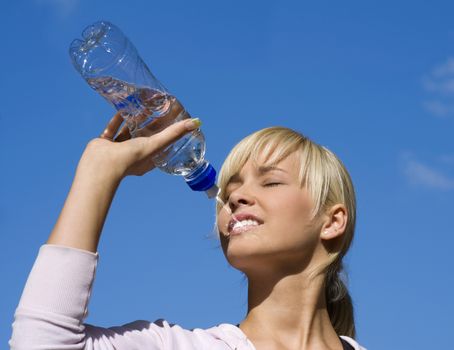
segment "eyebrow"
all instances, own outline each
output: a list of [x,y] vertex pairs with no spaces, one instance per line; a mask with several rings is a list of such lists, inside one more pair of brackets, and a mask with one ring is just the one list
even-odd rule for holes
[[[267,173],[273,171],[278,171],[286,173],[288,173],[287,171],[279,167],[270,165],[271,166],[259,166],[257,170],[257,171],[259,174],[259,176],[262,176]],[[227,183],[228,184],[232,182],[239,182],[240,177],[238,172],[231,177]]]
[[258,169],[259,174],[261,174],[261,175],[271,171],[280,171],[286,173],[288,172],[285,170],[276,166],[260,166]]

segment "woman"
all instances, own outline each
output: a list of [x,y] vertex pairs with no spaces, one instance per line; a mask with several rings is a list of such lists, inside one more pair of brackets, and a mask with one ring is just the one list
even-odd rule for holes
[[117,187],[125,176],[145,174],[153,168],[152,156],[188,132],[201,126],[198,119],[183,120],[152,136],[129,139],[124,132],[117,133],[122,119],[117,113],[100,137],[89,143],[80,160],[70,192],[47,244],[43,245],[29,277],[16,313],[10,345],[12,349],[88,349],[93,350],[120,349],[322,349],[364,349],[356,342],[351,299],[339,276],[342,269],[342,260],[352,241],[355,222],[355,196],[348,173],[332,153],[291,130],[284,128],[268,128],[249,136],[236,146],[226,160],[219,175],[220,199],[226,204],[217,206],[217,225],[224,254],[231,265],[245,273],[248,279],[248,314],[239,325],[223,324],[207,329],[188,330],[161,320],[153,322],[140,321],[107,329],[84,324],[97,261],[97,248],[103,224]]

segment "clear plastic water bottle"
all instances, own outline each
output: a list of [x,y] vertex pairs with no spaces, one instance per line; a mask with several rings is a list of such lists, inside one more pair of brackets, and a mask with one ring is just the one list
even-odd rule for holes
[[[82,39],[76,39],[71,43],[69,51],[72,63],[89,85],[106,99],[121,113],[132,137],[147,136],[157,133],[171,124],[191,117],[182,105],[153,75],[140,57],[136,49],[124,34],[114,25],[106,21],[99,21],[85,28],[82,34]],[[153,158],[155,165],[160,169],[168,173],[183,176],[188,185],[195,191],[206,191],[209,198],[216,197],[218,189],[215,183],[216,172],[209,162],[204,159],[205,151],[205,141],[203,133],[198,128],[177,141],[165,149]]]

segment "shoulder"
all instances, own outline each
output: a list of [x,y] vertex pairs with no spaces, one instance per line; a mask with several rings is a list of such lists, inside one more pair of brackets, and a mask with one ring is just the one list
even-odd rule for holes
[[[128,340],[135,338],[135,343],[142,343],[146,339],[151,340],[154,345],[158,344],[160,349],[191,349],[198,350],[202,349],[211,350],[227,350],[231,349],[246,350],[252,350],[250,343],[240,329],[233,325],[226,323],[217,325],[213,327],[204,329],[200,328],[188,329],[176,324],[170,323],[164,319],[159,319],[153,322],[139,320],[119,327],[111,327],[109,330],[114,333],[123,335],[128,334]],[[91,333],[95,330],[91,329]]]
[[368,350],[364,347],[363,347],[355,340],[354,339],[347,336],[339,336],[343,339],[350,344],[353,348],[353,349],[358,350]]
[[224,323],[205,329],[201,328],[187,329],[181,327],[175,324],[169,324],[164,320],[158,320],[164,325],[170,327],[170,331],[175,337],[180,338],[185,337],[190,338],[194,341],[199,344],[207,345],[207,349],[228,349],[251,350],[250,343],[242,331],[237,327],[232,324]]

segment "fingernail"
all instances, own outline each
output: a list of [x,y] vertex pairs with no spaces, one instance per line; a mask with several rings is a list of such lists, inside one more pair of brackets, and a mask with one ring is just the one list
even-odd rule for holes
[[198,118],[194,118],[187,120],[185,123],[185,127],[189,130],[194,130],[200,127],[201,125],[201,120]]

